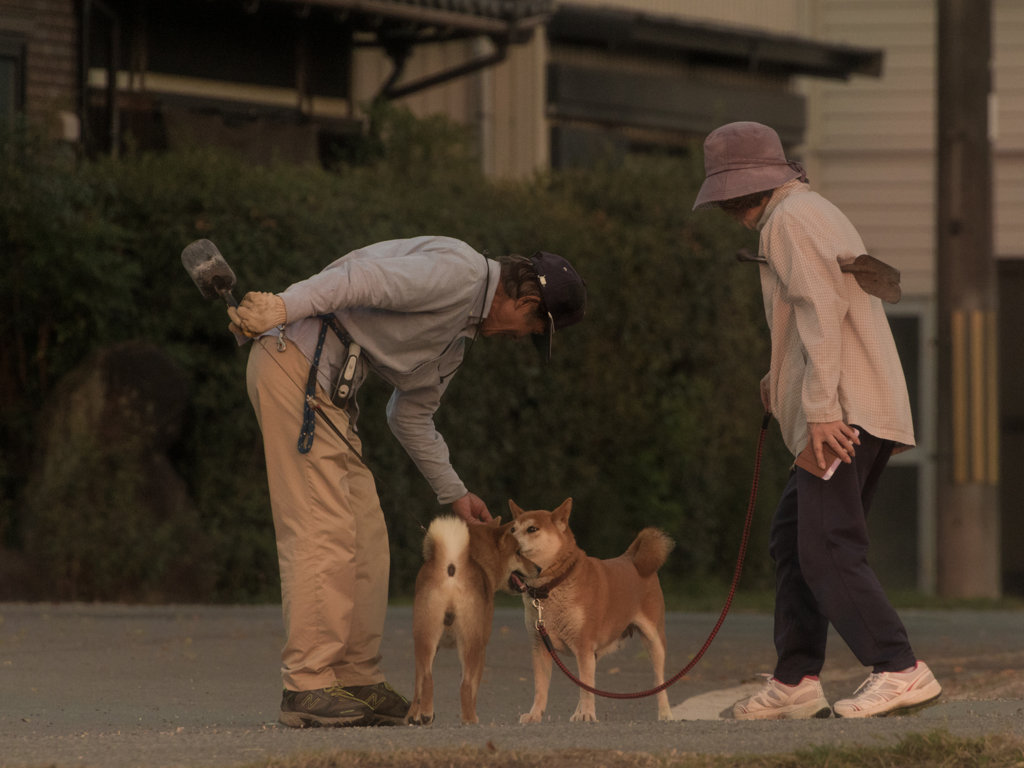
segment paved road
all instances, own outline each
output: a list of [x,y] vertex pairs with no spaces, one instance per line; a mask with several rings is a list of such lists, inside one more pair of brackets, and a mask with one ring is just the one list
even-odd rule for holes
[[[915,716],[864,721],[838,720],[742,724],[729,719],[657,723],[654,700],[624,701],[598,699],[599,724],[569,724],[578,693],[567,679],[555,677],[549,707],[550,722],[532,726],[517,725],[532,701],[532,675],[521,609],[498,609],[479,703],[480,727],[459,723],[457,658],[454,651],[440,651],[436,666],[438,720],[432,727],[292,731],[275,724],[280,696],[278,669],[282,633],[279,607],[129,607],[113,605],[32,605],[0,604],[0,765],[195,766],[236,765],[307,750],[344,749],[373,750],[495,744],[499,749],[602,748],[657,752],[678,751],[772,753],[839,741],[872,744],[909,732],[944,727],[957,734],[1024,733],[1024,612],[903,612],[917,653],[931,664],[946,687],[944,702]],[[703,694],[740,685],[772,667],[771,616],[731,614],[703,662],[669,691],[673,707]],[[404,693],[412,690],[411,607],[390,609],[383,652],[390,681]],[[598,663],[598,684],[611,690],[630,691],[650,687],[652,677],[638,641]],[[703,642],[716,617],[708,614],[670,614],[667,623],[670,674],[681,668]],[[830,701],[850,693],[866,676],[839,638],[833,638],[823,680]]]

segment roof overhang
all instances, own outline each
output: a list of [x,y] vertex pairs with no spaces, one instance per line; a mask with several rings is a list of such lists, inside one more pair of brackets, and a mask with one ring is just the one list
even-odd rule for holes
[[881,76],[884,50],[822,42],[800,37],[775,34],[749,28],[731,27],[643,13],[566,4],[560,4],[546,27],[550,42],[577,45],[627,53],[686,60],[690,63],[714,65],[759,72],[786,75],[808,75],[846,80],[853,74]]
[[514,42],[519,35],[547,21],[554,9],[554,0],[312,0],[283,0],[299,5],[324,7],[350,13],[468,32],[506,37]]

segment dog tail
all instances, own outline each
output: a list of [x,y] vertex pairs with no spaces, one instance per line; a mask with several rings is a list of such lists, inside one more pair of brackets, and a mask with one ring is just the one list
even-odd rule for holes
[[661,530],[653,527],[649,527],[642,530],[627,550],[626,555],[631,557],[640,576],[645,577],[652,575],[665,563],[669,554],[675,546],[675,542]]
[[467,523],[459,517],[451,516],[442,516],[436,518],[432,521],[424,538],[423,547],[424,560],[428,562],[435,560],[446,561],[449,566],[450,575],[455,575],[451,571],[469,548],[469,533]]

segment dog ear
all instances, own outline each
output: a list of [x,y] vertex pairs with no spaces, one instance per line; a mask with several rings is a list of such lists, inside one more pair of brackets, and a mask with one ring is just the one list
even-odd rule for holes
[[512,515],[513,520],[519,517],[519,516],[525,512],[511,499],[508,500],[509,508]]
[[563,502],[559,507],[552,512],[552,519],[559,529],[564,532],[568,526],[568,520],[572,506],[572,498],[570,497]]
[[492,518],[492,520],[487,524],[493,527],[500,527],[502,519],[500,515],[496,517]]
[[510,533],[515,521],[511,521],[499,527],[493,532],[496,537],[496,542],[500,552],[507,548],[512,551],[518,550],[518,543],[515,539],[515,537]]

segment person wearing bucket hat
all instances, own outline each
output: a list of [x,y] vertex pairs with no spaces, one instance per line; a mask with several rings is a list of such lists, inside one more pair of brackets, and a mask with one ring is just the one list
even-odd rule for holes
[[[395,389],[386,408],[389,426],[443,504],[471,523],[492,520],[484,500],[468,490],[450,463],[449,449],[432,421],[447,388],[477,336],[520,340],[532,334],[545,362],[550,359],[552,334],[584,318],[586,285],[566,259],[544,251],[529,257],[513,254],[492,260],[458,239],[428,236],[377,243],[355,250],[279,294],[251,293],[227,313],[240,342],[255,338],[247,370],[247,388],[262,432],[281,574],[286,641],[282,654],[281,722],[293,727],[375,725],[403,722],[410,703],[385,682],[379,655],[388,595],[389,551],[387,530],[372,474],[364,463],[355,424],[358,414],[356,393],[371,370]],[[325,428],[325,414],[345,437]],[[318,405],[314,414],[307,395]]]
[[[776,566],[775,644],[779,660],[762,691],[734,705],[734,715],[739,720],[758,719],[877,716],[923,704],[939,696],[942,688],[925,663],[916,659],[904,626],[867,561],[868,540],[866,518],[879,478],[892,454],[915,446],[907,386],[881,299],[862,290],[853,276],[839,267],[867,252],[850,220],[825,198],[811,190],[801,165],[787,159],[776,131],[756,122],[736,122],[717,128],[704,141],[706,178],[692,208],[717,208],[760,235],[761,284],[772,345],[770,370],[761,383],[762,405],[778,419],[787,446],[797,459],[772,521],[768,547]],[[823,666],[830,622],[871,675],[853,695],[830,708],[817,675]],[[827,468],[826,449],[842,460]]]

